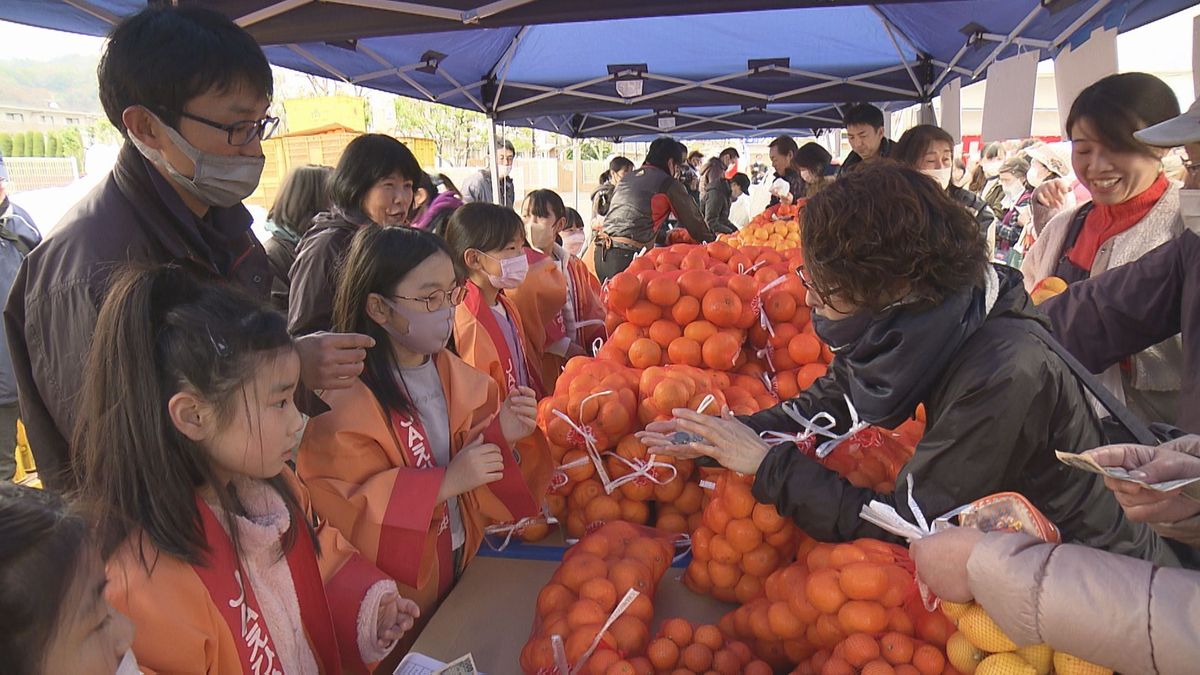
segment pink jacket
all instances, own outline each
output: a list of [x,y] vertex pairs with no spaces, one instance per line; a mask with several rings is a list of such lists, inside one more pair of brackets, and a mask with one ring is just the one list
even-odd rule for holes
[[1044,543],[1023,534],[989,533],[973,550],[967,566],[972,595],[1017,645],[1048,643],[1051,647],[1127,675],[1147,673],[1177,674],[1196,673],[1200,659],[1200,571],[1156,567],[1152,563],[1076,545]]

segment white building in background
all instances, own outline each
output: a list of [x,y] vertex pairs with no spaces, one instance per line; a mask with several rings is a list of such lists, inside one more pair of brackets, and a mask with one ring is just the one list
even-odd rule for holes
[[53,104],[43,108],[25,106],[0,102],[0,132],[35,131],[50,131],[72,127],[88,127],[102,119],[103,115],[96,113],[64,110]]

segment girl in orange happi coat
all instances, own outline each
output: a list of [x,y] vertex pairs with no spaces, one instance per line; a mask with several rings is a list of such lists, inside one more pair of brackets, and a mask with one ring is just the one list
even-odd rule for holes
[[[445,235],[456,265],[467,280],[464,301],[455,311],[453,337],[455,349],[465,362],[491,376],[504,399],[519,387],[530,387],[539,401],[549,392],[542,378],[539,351],[530,335],[530,320],[522,320],[522,310],[506,295],[526,282],[530,259],[526,253],[524,225],[513,210],[495,205],[476,202],[459,208],[449,219]],[[530,490],[540,505],[548,490],[552,469],[549,446],[539,429],[516,446],[521,471]]]
[[363,672],[386,655],[419,615],[415,603],[400,598],[394,582],[356,552],[333,528],[311,516],[306,491],[286,467],[304,424],[292,400],[301,368],[284,317],[228,286],[203,281],[177,267],[119,271],[101,310],[87,367],[75,440],[77,473],[83,502],[95,516],[102,555],[108,560],[107,600],[134,623],[133,650],[143,672],[306,675]]
[[432,233],[415,229],[367,227],[355,236],[339,277],[334,303],[335,329],[370,335],[376,344],[367,351],[363,372],[349,388],[324,393],[330,410],[308,422],[296,463],[319,513],[346,534],[354,545],[400,584],[402,594],[417,601],[423,616],[430,616],[478,550],[487,522],[505,522],[537,515],[540,502],[528,491],[510,446],[535,430],[536,400],[528,387],[518,387],[502,404],[497,384],[446,349],[452,326],[452,312],[466,294],[444,241]]
[[[555,345],[548,345],[542,355],[544,379],[548,389],[553,390],[553,383],[570,357],[592,353],[591,345],[596,338],[605,336],[604,325],[605,311],[600,301],[600,285],[598,279],[587,268],[580,259],[568,253],[558,241],[559,234],[567,227],[567,210],[560,196],[552,190],[542,189],[531,192],[525,199],[522,210],[527,240],[531,248],[546,255],[565,281],[567,290],[565,303],[558,308],[567,334]],[[513,291],[512,299],[524,316],[529,280]]]

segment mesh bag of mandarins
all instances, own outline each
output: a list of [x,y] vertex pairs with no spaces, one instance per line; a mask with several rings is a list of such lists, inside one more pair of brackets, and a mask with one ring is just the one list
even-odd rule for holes
[[654,613],[652,600],[657,586],[672,562],[676,537],[667,533],[618,521],[605,524],[590,532],[569,549],[549,582],[538,594],[533,628],[520,656],[521,669],[528,674],[556,675],[605,673],[615,661],[645,657]]

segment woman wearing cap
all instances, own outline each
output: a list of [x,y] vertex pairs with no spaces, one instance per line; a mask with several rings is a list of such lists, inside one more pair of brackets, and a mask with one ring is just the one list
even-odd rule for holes
[[1026,179],[1034,190],[1043,185],[1058,182],[1064,186],[1063,200],[1054,206],[1043,204],[1035,199],[1031,202],[1032,212],[1032,228],[1026,228],[1027,239],[1026,248],[1034,241],[1053,217],[1062,212],[1090,199],[1088,192],[1072,174],[1070,159],[1071,155],[1070,146],[1065,143],[1037,145],[1026,149],[1024,153],[1031,167]]
[[1005,195],[1002,203],[1005,208],[994,233],[994,260],[1019,269],[1025,248],[1021,246],[1024,232],[1031,220],[1030,203],[1033,189],[1029,182],[1030,164],[1024,157],[1017,156],[1006,160],[1000,169],[998,176]]
[[[1027,290],[1033,291],[1040,282],[1054,276],[1071,285],[1134,261],[1156,247],[1181,235],[1184,226],[1179,217],[1179,184],[1172,185],[1163,174],[1161,159],[1166,150],[1148,145],[1135,137],[1135,132],[1179,115],[1179,104],[1169,86],[1151,74],[1127,73],[1106,77],[1082,91],[1072,105],[1065,128],[1072,141],[1072,163],[1076,175],[1093,196],[1091,202],[1056,216],[1029,250],[1022,267]],[[1140,353],[1102,374],[1105,385],[1146,421],[1163,422],[1176,418],[1183,350],[1177,337]]]

